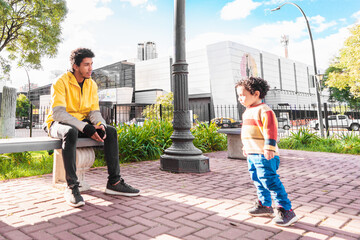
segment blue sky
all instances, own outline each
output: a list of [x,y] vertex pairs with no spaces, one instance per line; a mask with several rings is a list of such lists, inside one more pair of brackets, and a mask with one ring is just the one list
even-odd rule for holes
[[[51,82],[51,71],[66,71],[69,67],[69,57],[71,50],[80,47],[89,47],[95,52],[94,67],[98,68],[121,60],[135,58],[137,53],[137,43],[148,41],[154,41],[157,45],[159,57],[173,55],[173,48],[174,0],[66,0],[69,12],[63,26],[63,41],[60,45],[57,57],[53,59],[43,59],[43,71],[29,71],[30,79],[41,86]],[[269,11],[287,1],[280,0],[186,0],[186,46],[188,51],[202,48],[211,43],[230,40],[284,57],[284,49],[279,41],[282,34],[289,35],[289,58],[312,65],[312,56],[309,36],[304,18],[295,6],[287,4],[277,12]],[[325,70],[332,58],[337,54],[348,34],[349,27],[360,23],[360,0],[294,0],[303,10],[308,18],[313,35],[318,68]],[[25,71],[14,68],[12,75],[12,84],[19,87],[27,83],[27,77]]]

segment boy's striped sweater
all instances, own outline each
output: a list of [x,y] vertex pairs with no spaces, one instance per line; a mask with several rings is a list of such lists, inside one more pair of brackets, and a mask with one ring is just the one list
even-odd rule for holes
[[275,114],[269,106],[264,103],[263,103],[247,108],[243,114],[243,121],[242,126],[241,135],[243,146],[243,150],[245,150],[247,154],[255,153],[260,154],[264,154],[264,150],[271,150],[275,152],[275,155],[278,155],[277,138],[277,132],[278,126],[277,119]]

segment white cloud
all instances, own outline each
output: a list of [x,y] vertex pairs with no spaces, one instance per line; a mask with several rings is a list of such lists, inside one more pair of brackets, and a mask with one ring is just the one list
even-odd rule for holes
[[119,0],[122,2],[127,2],[131,4],[131,6],[136,7],[145,8],[147,12],[152,12],[157,10],[157,6],[156,5],[152,3],[148,3],[148,0]]
[[258,2],[254,2],[251,0],[235,0],[232,2],[228,3],[222,8],[221,13],[221,19],[226,20],[230,20],[246,18],[250,13],[251,11],[255,9],[262,4]]
[[65,24],[74,25],[80,25],[88,22],[95,21],[101,21],[105,20],[108,16],[113,15],[113,11],[109,8],[105,7],[99,7],[97,6],[99,2],[103,2],[105,0],[77,0],[75,1],[71,0],[67,0],[67,6],[69,11],[67,17],[65,21]]
[[311,23],[312,30],[313,28],[315,32],[321,32],[333,26],[337,25],[337,21],[325,22],[325,18],[319,15],[316,16],[312,17],[307,20]]
[[146,10],[150,12],[156,11],[157,9],[156,5],[152,4],[148,4],[146,7]]
[[269,0],[271,1],[266,1],[262,4],[267,5],[279,5],[285,2],[287,2],[287,0]]
[[146,4],[148,0],[119,0],[122,2],[128,2],[133,6],[137,6],[141,5]]
[[360,21],[360,11],[356,12],[351,16],[357,20],[355,21]]

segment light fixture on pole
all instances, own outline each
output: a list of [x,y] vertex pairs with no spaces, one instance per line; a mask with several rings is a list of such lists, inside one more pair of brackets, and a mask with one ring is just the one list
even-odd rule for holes
[[[301,8],[296,4],[291,2],[286,2],[276,8],[275,8],[270,11],[276,11],[282,9],[280,8],[287,4],[290,4],[298,8],[304,17],[306,22],[310,38],[312,49],[313,59],[314,71],[314,75],[317,79],[318,72],[317,74],[317,69],[316,62],[314,45],[311,31],[309,23],[307,18],[305,14]],[[320,88],[319,84],[316,84],[316,88],[317,106],[317,116],[318,114],[319,123],[323,123],[322,110],[321,103]],[[323,124],[319,124],[320,133],[321,137],[324,137],[324,128]]]

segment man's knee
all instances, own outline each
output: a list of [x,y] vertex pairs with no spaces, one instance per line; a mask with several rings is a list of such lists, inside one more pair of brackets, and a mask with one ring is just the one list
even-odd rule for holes
[[109,125],[107,125],[106,129],[106,133],[107,137],[112,138],[117,138],[117,131],[113,126]]
[[68,127],[67,132],[64,137],[69,141],[77,141],[79,131],[75,127],[69,126],[69,129]]

